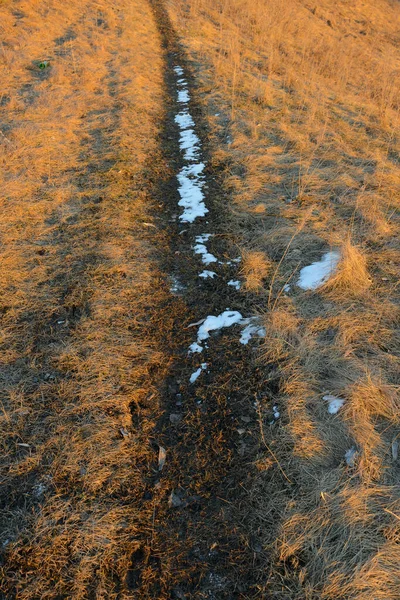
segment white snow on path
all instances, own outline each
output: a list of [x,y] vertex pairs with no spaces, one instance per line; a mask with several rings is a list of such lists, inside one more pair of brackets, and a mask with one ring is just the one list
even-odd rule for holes
[[[195,133],[193,129],[183,129],[180,133],[179,145],[181,150],[184,150],[184,158],[188,161],[192,161],[197,158],[200,151],[200,141],[198,137]],[[185,172],[192,175],[197,175],[195,168],[200,164],[203,171],[205,164],[196,162],[185,169]]]
[[202,234],[195,237],[195,241],[198,243],[204,243],[208,241],[208,240],[214,235],[209,233],[207,234]]
[[180,148],[184,154],[184,158],[187,163],[181,170],[178,175],[180,200],[178,203],[183,209],[183,213],[179,217],[181,222],[193,223],[197,217],[203,217],[209,212],[205,204],[204,199],[203,187],[205,183],[203,173],[205,166],[199,159],[199,155],[201,151],[201,143],[199,138],[194,131],[194,121],[190,113],[188,104],[190,100],[190,96],[186,79],[183,77],[184,73],[180,66],[175,66],[174,71],[180,78],[177,83],[178,87],[178,102],[181,106],[181,109],[175,117],[175,121],[179,127],[180,131]]
[[190,98],[189,92],[185,89],[183,90],[178,91],[178,102],[182,103],[186,103],[189,102]]
[[195,125],[192,117],[191,116],[187,111],[184,111],[179,113],[175,116],[175,121],[179,126],[181,130],[184,130]]
[[303,268],[300,272],[300,276],[297,285],[304,290],[315,289],[328,280],[331,274],[335,271],[340,259],[340,253],[337,251],[331,251],[326,253],[322,256],[321,260]]
[[243,318],[240,312],[236,311],[231,311],[227,310],[217,316],[208,316],[203,323],[199,328],[197,337],[198,343],[207,339],[210,337],[210,332],[222,329],[233,325],[242,322]]
[[239,311],[234,311],[226,310],[217,316],[209,315],[199,327],[197,337],[197,341],[191,344],[189,348],[189,352],[196,353],[202,352],[203,348],[202,343],[210,337],[210,332],[229,327],[236,324],[244,326],[240,339],[240,343],[246,346],[253,336],[264,337],[266,333],[264,328],[257,323],[255,318],[244,318]]
[[202,363],[200,367],[192,374],[189,381],[191,382],[189,383],[194,383],[198,378],[200,376],[201,372],[207,368],[207,363]]
[[202,259],[202,262],[206,265],[208,265],[215,262],[218,262],[216,257],[212,254],[208,252],[207,248],[204,244],[200,243],[198,243],[193,247],[195,254],[200,254]]
[[201,353],[203,349],[203,347],[196,342],[193,342],[189,347],[189,354],[192,353]]

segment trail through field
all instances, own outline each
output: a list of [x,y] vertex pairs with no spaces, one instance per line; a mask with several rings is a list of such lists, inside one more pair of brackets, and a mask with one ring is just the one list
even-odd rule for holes
[[[158,2],[151,2],[162,38],[165,55],[166,112],[162,143],[166,159],[171,168],[168,178],[160,183],[158,194],[165,210],[170,248],[166,255],[165,267],[171,278],[171,295],[180,297],[186,308],[164,340],[177,356],[165,385],[163,415],[156,428],[155,442],[163,456],[158,471],[153,474],[151,497],[154,521],[143,551],[134,553],[130,574],[131,588],[155,598],[256,598],[256,565],[260,548],[255,538],[250,539],[245,523],[251,509],[247,492],[253,469],[249,464],[258,452],[269,453],[259,448],[259,405],[271,403],[271,421],[279,418],[278,408],[273,404],[273,392],[263,380],[255,365],[254,354],[257,342],[265,333],[240,291],[240,261],[234,235],[226,229],[226,198],[217,176],[208,162],[207,132],[196,100],[190,72],[165,11]],[[285,479],[277,467],[278,479]]]

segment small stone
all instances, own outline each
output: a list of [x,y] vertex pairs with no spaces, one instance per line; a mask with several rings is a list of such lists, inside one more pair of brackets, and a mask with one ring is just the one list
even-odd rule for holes
[[171,413],[169,417],[170,421],[172,424],[176,424],[180,422],[182,418],[182,415],[177,413]]
[[394,440],[392,443],[391,450],[392,448],[392,456],[394,461],[397,461],[398,457],[398,454],[399,444],[397,440]]
[[168,502],[169,507],[174,508],[178,507],[182,505],[182,501],[178,494],[173,489],[169,497]]

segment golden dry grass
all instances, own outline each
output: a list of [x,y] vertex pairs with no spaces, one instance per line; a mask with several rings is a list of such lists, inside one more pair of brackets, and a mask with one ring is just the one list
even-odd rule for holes
[[[1,93],[1,303],[1,467],[2,489],[1,545],[3,557],[0,589],[6,598],[37,599],[66,598],[122,598],[127,593],[125,579],[132,553],[151,526],[152,509],[142,501],[146,486],[143,476],[156,457],[149,441],[158,412],[157,381],[149,375],[157,368],[161,376],[169,359],[161,349],[150,324],[164,295],[154,253],[155,230],[150,211],[154,208],[147,188],[149,161],[156,151],[157,122],[162,112],[160,45],[149,6],[143,0],[85,1],[36,0],[16,2],[9,0],[0,6],[2,88]],[[140,427],[132,424],[132,406]],[[45,59],[50,61],[42,70],[38,64]]]
[[255,292],[260,291],[264,285],[264,281],[271,269],[271,263],[263,252],[246,250],[242,252],[242,265],[240,273],[243,276],[246,289]]
[[[264,539],[260,573],[260,596],[287,599],[394,599],[400,596],[399,562],[398,423],[399,366],[398,305],[399,248],[398,237],[398,194],[400,187],[399,87],[399,3],[387,0],[351,2],[324,0],[316,5],[300,0],[233,0],[217,2],[206,0],[171,0],[169,7],[199,76],[199,96],[207,112],[213,139],[215,164],[222,168],[227,186],[234,199],[231,228],[240,227],[245,247],[264,258],[271,268],[246,289],[257,290],[260,312],[265,314],[266,336],[261,358],[271,399],[281,410],[280,424],[269,425],[270,406],[264,422],[267,440],[293,485],[291,489],[275,475],[269,458],[257,457],[260,476],[250,494],[249,528]],[[300,268],[317,260],[331,247],[342,254],[336,273],[315,292],[300,290],[296,285]],[[326,394],[345,399],[337,415],[329,415]],[[253,270],[245,263],[242,274],[246,283]],[[345,459],[350,449],[354,459]]]

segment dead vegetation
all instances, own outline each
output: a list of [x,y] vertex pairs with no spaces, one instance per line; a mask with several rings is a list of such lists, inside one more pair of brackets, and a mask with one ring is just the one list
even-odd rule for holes
[[269,273],[271,268],[271,264],[270,262],[263,252],[257,251],[249,251],[242,251],[242,267],[240,273],[244,279],[246,289],[252,292],[256,292],[263,289],[265,279]]
[[143,500],[147,484],[144,475],[154,464],[157,456],[149,441],[158,412],[155,368],[160,377],[170,358],[160,349],[153,323],[164,294],[154,254],[157,232],[150,212],[153,208],[148,189],[149,160],[156,150],[157,121],[161,113],[161,60],[157,33],[147,3],[140,0],[106,2],[7,1],[0,7],[2,89],[1,94],[1,301],[1,515],[0,539],[2,554],[0,589],[6,599],[121,598],[127,593],[126,575],[139,538],[148,537],[153,508]]
[[[250,494],[252,510],[246,509],[249,529],[264,540],[258,593],[284,599],[394,599],[400,597],[398,458],[399,414],[398,296],[399,254],[398,235],[399,150],[399,16],[397,3],[387,0],[348,3],[325,0],[314,6],[303,0],[222,1],[196,0],[171,0],[170,9],[199,75],[199,95],[208,113],[215,149],[214,163],[222,169],[227,186],[234,198],[231,227],[240,231],[246,248],[242,272],[247,293],[256,294],[261,314],[265,314],[266,340],[261,354],[267,380],[282,416],[276,424],[269,423],[270,406],[264,406],[266,438],[293,485],[289,488],[269,459],[257,458],[260,475]],[[330,247],[340,250],[341,259],[334,275],[316,291],[305,291],[296,286],[299,270],[320,258]],[[325,396],[339,397],[345,402],[337,414],[330,414]]]

